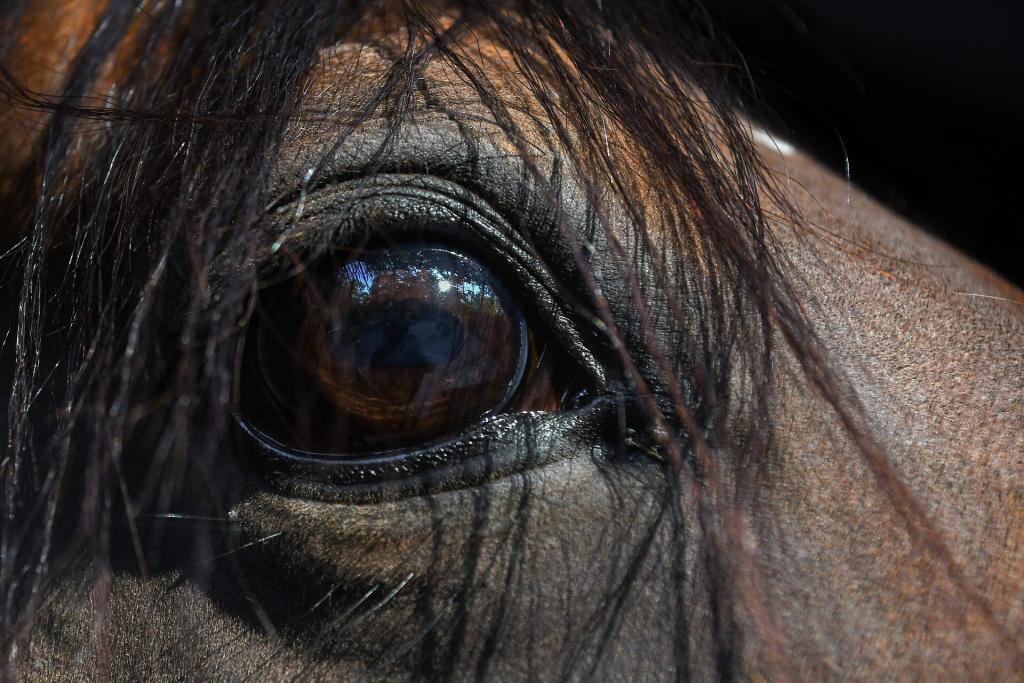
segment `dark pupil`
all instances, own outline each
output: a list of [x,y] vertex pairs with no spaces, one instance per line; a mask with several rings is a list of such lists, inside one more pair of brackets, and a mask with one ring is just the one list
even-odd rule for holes
[[[332,331],[329,335],[329,341],[338,361],[354,366],[363,380],[375,385],[374,371],[401,368],[426,372],[447,366],[455,360],[463,346],[463,330],[460,321],[439,307],[411,302],[387,303],[350,315],[349,324]],[[387,391],[387,386],[382,386],[381,391]]]
[[293,418],[290,437],[307,448],[347,454],[415,445],[450,434],[506,404],[521,380],[526,354],[526,327],[521,313],[486,267],[461,253],[434,246],[408,246],[361,252],[342,267],[311,281],[308,277],[271,299],[268,317],[277,323],[262,325],[258,347],[264,380],[274,397]]

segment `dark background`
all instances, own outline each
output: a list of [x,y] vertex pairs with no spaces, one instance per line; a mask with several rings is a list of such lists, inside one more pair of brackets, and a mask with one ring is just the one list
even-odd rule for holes
[[772,113],[765,121],[771,128],[842,173],[848,157],[852,181],[897,211],[1019,284],[1024,284],[1024,191],[1024,143],[1024,2],[891,0],[708,0],[708,10],[744,56],[759,99]]

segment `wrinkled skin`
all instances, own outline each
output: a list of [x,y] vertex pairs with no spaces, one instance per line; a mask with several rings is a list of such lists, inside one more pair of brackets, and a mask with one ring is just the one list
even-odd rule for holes
[[[467,488],[367,505],[282,495],[232,459],[222,465],[223,482],[248,482],[231,511],[231,520],[253,544],[219,562],[243,570],[251,583],[244,591],[232,582],[233,571],[193,572],[191,565],[217,551],[179,548],[178,570],[144,574],[127,562],[115,566],[105,633],[95,628],[88,605],[105,597],[86,560],[73,565],[51,586],[21,674],[34,680],[75,680],[86,665],[120,678],[402,678],[417,670],[466,677],[550,679],[564,675],[664,679],[715,675],[709,642],[722,636],[707,611],[707,576],[697,569],[699,529],[686,518],[692,502],[683,494],[681,526],[666,523],[664,475],[653,461],[610,472],[601,461],[597,437],[585,426],[551,434],[552,463]],[[763,144],[760,149],[788,196],[819,231],[776,225],[793,286],[838,370],[863,404],[871,428],[900,476],[939,528],[968,585],[991,607],[991,618],[955,584],[941,560],[910,535],[838,418],[785,350],[777,357],[772,418],[777,430],[769,465],[754,494],[750,520],[763,599],[786,657],[787,674],[800,679],[1011,679],[1017,671],[1013,645],[1024,640],[1024,304],[1024,294],[871,200],[798,151]],[[49,90],[87,20],[69,14],[64,25],[23,52],[25,76]],[[451,149],[451,126],[425,112],[398,147],[414,161],[459,168],[458,148]],[[331,144],[330,131],[298,126],[290,131],[277,175],[284,184],[301,172],[304,156]],[[345,44],[324,57],[323,84],[381,67],[379,54]],[[733,672],[744,678],[771,676],[755,635],[735,640]],[[470,112],[480,110],[472,92],[439,67],[426,73],[440,96]],[[27,132],[9,118],[0,127],[10,174]],[[479,52],[485,68],[501,83],[500,54],[484,41]],[[601,624],[614,603],[617,626],[606,633]],[[740,629],[755,634],[754,617],[739,614]],[[625,596],[615,589],[627,574],[636,578]],[[488,140],[488,124],[479,122],[470,134]],[[309,628],[272,630],[291,619]],[[500,198],[500,168],[488,182]],[[687,614],[688,632],[675,629],[680,612]],[[358,159],[358,134],[344,151]],[[102,634],[110,650],[95,646]]]

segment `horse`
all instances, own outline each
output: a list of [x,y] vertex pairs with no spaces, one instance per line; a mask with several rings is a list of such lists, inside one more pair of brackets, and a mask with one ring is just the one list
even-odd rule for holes
[[4,377],[11,389],[4,420],[1,562],[5,679],[616,680],[1014,679],[1024,671],[1024,402],[1024,294],[755,124],[756,103],[733,56],[699,7],[687,2],[242,0],[13,0],[2,9],[0,198]]

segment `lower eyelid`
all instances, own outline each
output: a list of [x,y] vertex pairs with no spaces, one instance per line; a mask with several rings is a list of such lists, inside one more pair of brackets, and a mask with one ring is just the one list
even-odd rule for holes
[[256,460],[271,485],[287,494],[338,502],[369,502],[435,493],[451,489],[471,487],[521,471],[543,466],[593,449],[595,432],[604,431],[617,410],[614,398],[599,396],[583,407],[573,411],[512,413],[495,416],[451,440],[412,452],[343,461],[325,454],[295,451],[273,441],[237,415],[235,420],[242,450],[255,451]]

